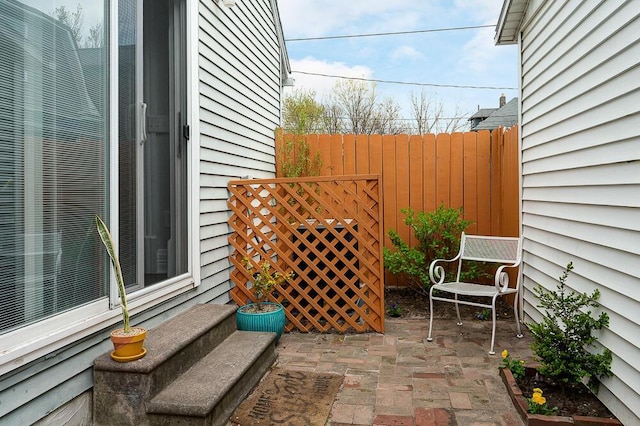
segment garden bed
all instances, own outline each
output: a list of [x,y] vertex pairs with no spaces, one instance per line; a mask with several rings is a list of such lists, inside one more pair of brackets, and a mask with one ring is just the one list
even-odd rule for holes
[[[547,425],[552,425],[556,426],[565,425],[594,426],[603,425],[611,426],[616,425],[622,425],[586,386],[577,389],[562,396],[559,388],[549,383],[536,380],[536,368],[527,367],[524,379],[516,380],[510,370],[506,368],[501,368],[500,373],[509,393],[511,399],[526,425],[538,426]],[[557,415],[528,414],[528,404],[527,397],[531,396],[534,387],[542,388],[549,407],[562,406]]]

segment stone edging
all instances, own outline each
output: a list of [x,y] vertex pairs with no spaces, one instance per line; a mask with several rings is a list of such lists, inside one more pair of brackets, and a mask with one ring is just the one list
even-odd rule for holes
[[533,426],[563,426],[567,425],[580,426],[612,426],[623,425],[620,421],[616,419],[582,416],[577,416],[571,417],[534,414],[528,413],[528,402],[524,396],[510,370],[504,368],[500,368],[500,375],[508,391],[510,397],[516,409],[526,425]]

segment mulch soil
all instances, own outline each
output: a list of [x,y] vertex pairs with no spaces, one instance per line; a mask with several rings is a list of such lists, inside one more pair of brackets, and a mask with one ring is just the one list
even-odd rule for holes
[[[385,312],[387,317],[390,317],[388,312],[393,303],[401,309],[400,318],[407,319],[425,319],[429,318],[429,301],[428,296],[406,287],[393,287],[385,289]],[[460,311],[461,319],[466,320],[472,319],[483,320],[490,320],[490,309],[487,311],[482,308],[468,305],[459,305]],[[455,306],[453,303],[440,302],[434,302],[434,318],[447,319],[452,319],[456,317]],[[496,308],[497,319],[514,319],[513,307],[502,298],[499,298],[496,302],[497,310]],[[485,299],[480,302],[486,303],[486,297]]]
[[555,415],[571,417],[577,415],[604,418],[616,418],[587,387],[583,385],[578,385],[570,387],[563,393],[561,387],[554,383],[543,378],[528,376],[522,379],[516,379],[517,384],[525,397],[531,397],[534,388],[539,388],[543,391],[543,395],[546,399],[546,405],[551,408],[557,407],[558,409]]

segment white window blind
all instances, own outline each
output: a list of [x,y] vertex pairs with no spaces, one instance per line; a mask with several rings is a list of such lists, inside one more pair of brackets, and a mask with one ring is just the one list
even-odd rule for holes
[[98,214],[104,217],[106,211],[108,183],[107,90],[107,59],[105,5],[102,1],[2,1],[0,5],[0,295],[0,334],[106,296],[107,270],[103,251],[96,234],[94,216]]

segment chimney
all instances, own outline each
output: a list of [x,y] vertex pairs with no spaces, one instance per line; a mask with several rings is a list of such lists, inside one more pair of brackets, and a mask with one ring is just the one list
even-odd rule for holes
[[506,103],[506,97],[504,93],[500,95],[499,102],[499,107],[503,107]]

